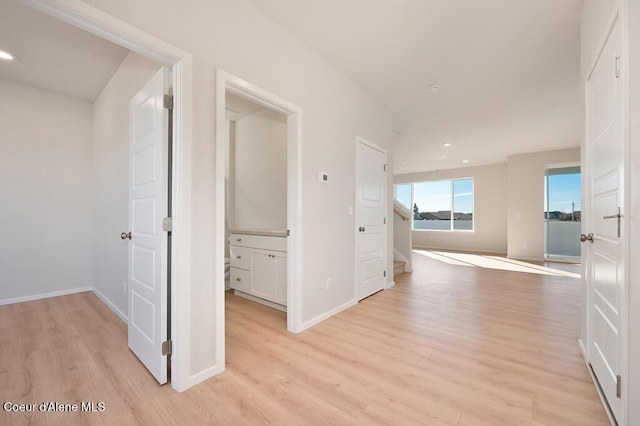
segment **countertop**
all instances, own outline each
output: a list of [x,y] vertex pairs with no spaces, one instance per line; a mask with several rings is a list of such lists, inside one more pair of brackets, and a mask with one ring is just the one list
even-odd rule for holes
[[262,236],[283,237],[287,237],[287,230],[273,230],[265,229],[267,230],[247,229],[233,229],[228,232],[234,234],[255,235]]

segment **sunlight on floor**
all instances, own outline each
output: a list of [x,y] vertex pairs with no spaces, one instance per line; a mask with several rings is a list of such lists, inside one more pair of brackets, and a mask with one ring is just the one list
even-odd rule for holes
[[525,262],[506,258],[498,256],[448,252],[427,250],[413,250],[414,253],[428,257],[452,265],[480,267],[482,268],[521,272],[557,276],[562,276],[574,278],[580,278],[580,274]]

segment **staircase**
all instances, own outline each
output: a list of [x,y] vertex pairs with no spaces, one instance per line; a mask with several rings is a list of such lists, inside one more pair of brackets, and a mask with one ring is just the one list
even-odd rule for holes
[[412,217],[412,212],[396,200],[393,201],[393,226],[394,240],[393,244],[394,252],[394,277],[403,273],[412,271],[411,259],[412,253],[412,231],[411,227]]
[[394,260],[394,271],[393,276],[395,277],[401,274],[405,273],[405,268],[406,262],[399,260]]

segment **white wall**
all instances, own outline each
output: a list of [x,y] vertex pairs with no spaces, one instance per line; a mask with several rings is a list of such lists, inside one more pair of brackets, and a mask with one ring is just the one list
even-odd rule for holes
[[[245,0],[187,0],[180,2],[165,0],[85,0],[90,4],[191,54],[193,59],[193,117],[187,117],[193,124],[192,163],[185,166],[191,170],[193,200],[191,214],[192,237],[191,254],[191,282],[182,284],[188,287],[190,319],[190,377],[194,380],[205,378],[216,364],[215,353],[216,343],[215,322],[214,250],[215,234],[214,219],[217,212],[214,204],[215,152],[215,67],[220,67],[302,108],[302,241],[302,321],[306,322],[354,300],[355,220],[349,213],[349,206],[355,204],[355,136],[359,135],[382,146],[390,147],[392,129],[388,111],[372,97],[285,30]],[[317,182],[318,171],[326,171],[331,176],[328,185]],[[392,238],[388,238],[388,270],[392,270]],[[333,289],[327,292],[325,282],[327,277],[333,278]],[[392,217],[390,202],[386,216]],[[393,173],[389,170],[389,185]],[[391,236],[391,220],[388,227]]]
[[580,148],[571,148],[554,151],[548,151],[518,155],[508,157],[507,168],[507,227],[508,247],[507,254],[509,258],[544,261],[544,223],[543,219],[544,203],[544,174],[545,166],[580,161]]
[[131,52],[127,56],[102,92],[94,103],[92,175],[93,191],[93,244],[94,258],[93,281],[96,292],[122,317],[126,318],[128,309],[125,283],[127,279],[128,257],[128,242],[120,239],[120,233],[129,231],[128,217],[129,199],[129,101],[160,67],[157,63]]
[[476,251],[484,252],[507,253],[507,164],[501,164],[494,165],[398,175],[394,176],[394,183],[403,183],[445,179],[474,178],[474,232],[461,232],[413,231],[413,247]]
[[235,151],[234,157],[234,181],[232,186],[234,190],[234,229],[287,230],[287,116],[265,108],[235,122],[233,135]]
[[0,128],[2,132],[0,141],[0,304],[16,298],[24,300],[41,294],[70,292],[76,289],[88,289],[92,286],[91,265],[91,137],[92,107],[90,103],[0,80]]

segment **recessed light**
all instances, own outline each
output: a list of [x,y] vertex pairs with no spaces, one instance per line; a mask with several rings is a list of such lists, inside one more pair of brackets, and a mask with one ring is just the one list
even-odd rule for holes
[[469,160],[466,160],[466,159],[461,162],[465,163],[469,163]]
[[0,51],[0,59],[9,60],[13,60],[14,58],[14,56],[8,52],[1,50]]
[[452,144],[448,142],[447,143],[443,143],[443,146],[446,147],[450,147]]
[[439,92],[440,88],[440,86],[436,84],[431,84],[433,85],[428,86],[428,92],[432,94],[435,94]]

